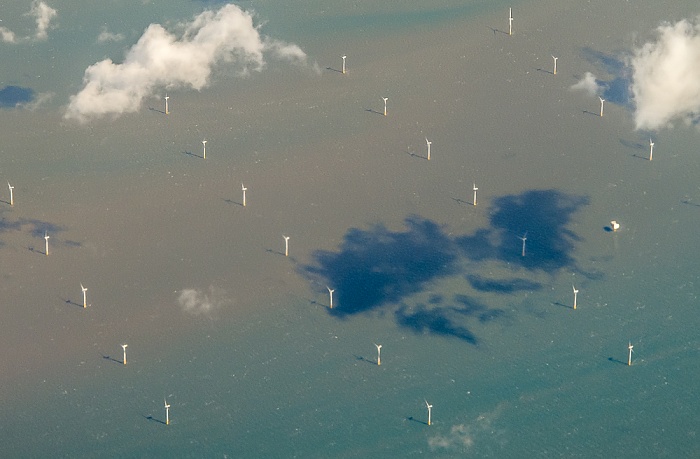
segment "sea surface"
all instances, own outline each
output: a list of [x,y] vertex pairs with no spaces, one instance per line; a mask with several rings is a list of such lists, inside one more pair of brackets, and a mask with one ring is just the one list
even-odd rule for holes
[[[0,44],[0,91],[0,138],[0,182],[14,185],[14,207],[6,187],[0,190],[0,452],[2,457],[532,457],[696,457],[700,455],[698,386],[700,206],[698,129],[681,124],[653,132],[635,130],[627,61],[633,49],[652,39],[659,23],[697,16],[696,1],[626,2],[556,0],[488,1],[241,1],[265,37],[298,45],[308,55],[305,65],[267,58],[264,68],[243,75],[221,60],[201,91],[182,86],[155,88],[138,111],[81,122],[63,117],[71,96],[82,90],[85,68],[108,57],[118,64],[152,22],[175,32],[204,10],[219,10],[225,2],[172,0],[46,1],[57,12],[44,40],[34,40],[31,2],[4,2],[0,25],[29,39]],[[604,117],[599,117],[599,98],[570,88],[591,71],[607,89]],[[98,42],[100,32],[120,34],[114,41]],[[508,7],[513,7],[513,35],[508,34]],[[649,137],[655,141],[653,162],[648,160]],[[558,74],[552,74],[552,55],[558,56]],[[81,284],[87,287],[87,308],[83,308]],[[170,114],[163,113],[166,90]],[[170,404],[168,426],[163,402]],[[125,366],[121,344],[128,344]]]

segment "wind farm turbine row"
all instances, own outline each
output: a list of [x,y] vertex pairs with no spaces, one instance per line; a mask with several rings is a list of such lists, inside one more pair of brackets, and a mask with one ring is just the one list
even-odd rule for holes
[[[573,304],[572,309],[576,311],[578,304],[578,296],[579,290],[572,284],[573,296]],[[630,341],[627,348],[628,354],[627,365],[631,367],[632,363],[633,346]],[[602,119],[604,115],[604,107],[606,99],[599,95],[600,108],[599,111],[599,115]],[[509,35],[513,35],[513,19],[512,8],[509,8]],[[654,144],[653,139],[649,138],[649,161],[653,161],[653,152]],[[521,256],[525,256],[527,233],[520,237],[522,241],[522,249]],[[553,64],[552,74],[557,76],[557,63],[559,58],[553,55],[552,54]],[[615,221],[611,221],[611,227],[613,232],[617,231],[621,225]],[[476,186],[474,186],[474,205],[476,205]],[[429,415],[430,418],[430,406],[426,400],[426,405],[428,405]]]
[[[334,304],[334,292],[337,291],[330,286],[326,286],[329,296],[329,306],[331,310],[339,305]],[[526,242],[528,233],[526,231],[523,235],[517,237],[522,241],[521,256],[526,257]],[[290,257],[289,236],[283,234],[284,244],[284,257]],[[432,425],[432,405],[425,399],[425,403],[427,410],[427,425]],[[247,208],[247,194],[248,188],[241,182],[242,202],[242,206]],[[82,305],[85,310],[88,306],[87,299],[87,289],[81,282],[82,300]],[[170,417],[169,413],[170,405],[164,397],[165,424],[169,425]],[[427,160],[431,161],[431,149],[432,141],[425,136]],[[472,189],[473,195],[472,204],[475,208],[478,202],[477,195],[478,187],[474,181]],[[579,290],[572,284],[573,294],[573,309],[577,310],[577,297]],[[8,185],[10,196],[10,206],[14,208],[14,196],[13,191],[14,187],[8,181]],[[375,344],[377,351],[377,366],[381,366],[381,354],[382,344]],[[513,20],[512,9],[509,9],[509,35],[513,35]],[[45,255],[49,256],[49,237],[48,232],[45,232]],[[347,73],[346,64],[347,55],[342,55],[342,72],[343,76]],[[127,365],[127,343],[122,345],[123,355],[123,364]],[[202,141],[202,159],[206,159],[206,149],[208,140],[204,139]],[[387,117],[387,105],[388,97],[382,97],[383,103],[383,116]],[[557,66],[558,57],[552,56],[553,60],[553,74],[557,75],[558,71]],[[165,100],[165,114],[169,115],[169,97],[166,93]],[[650,138],[649,160],[652,161],[654,143]],[[629,346],[628,366],[632,364],[632,345],[630,341]],[[604,100],[601,96],[600,101],[600,117],[603,117]],[[441,150],[439,142],[438,145],[438,154],[437,161],[439,162],[441,155]],[[214,144],[215,151],[212,157],[215,161],[217,148]],[[254,200],[251,205],[254,209],[255,205],[255,196],[253,196]],[[513,248],[514,255],[517,252],[517,246]],[[391,356],[389,356],[389,367],[391,367]],[[488,197],[488,187],[481,193],[486,192]],[[513,237],[513,245],[518,244]],[[533,251],[532,240],[530,250]],[[19,205],[21,208],[21,195]],[[91,296],[95,294],[93,289]],[[342,304],[342,295],[340,299]],[[479,183],[484,187],[483,183]]]
[[[521,254],[522,258],[526,256],[526,250],[527,232],[518,238],[522,241]],[[509,23],[509,30],[508,35],[513,36],[513,23],[514,21],[512,8],[509,8],[509,13],[508,17]],[[552,75],[558,75],[558,56],[552,55],[553,62]],[[576,310],[578,305],[577,302],[577,295],[580,291],[574,286],[572,286],[574,297],[572,309]],[[602,119],[604,115],[605,99],[599,96],[600,106],[599,115]],[[473,198],[472,202],[473,206],[477,206],[477,192],[478,188],[474,182],[473,187]],[[426,137],[427,159],[431,160],[431,146],[432,142]],[[649,161],[653,160],[653,153],[654,143],[651,138],[649,141]],[[381,97],[384,101],[384,116],[388,115],[386,105],[387,98]],[[346,73],[345,66],[345,60],[347,56],[343,55],[343,73]],[[619,226],[617,224],[613,226],[614,230],[618,230]]]

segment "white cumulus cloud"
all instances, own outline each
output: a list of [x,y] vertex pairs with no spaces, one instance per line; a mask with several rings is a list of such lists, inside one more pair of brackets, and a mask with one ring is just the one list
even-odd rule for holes
[[124,40],[125,36],[123,34],[110,32],[107,27],[103,27],[103,28],[97,39],[98,43],[113,42],[118,42]]
[[208,85],[214,66],[222,62],[232,66],[243,73],[262,70],[265,64],[264,55],[268,54],[300,63],[306,63],[306,54],[296,45],[282,42],[261,35],[253,20],[253,15],[232,4],[228,4],[215,11],[206,11],[195,17],[192,21],[181,26],[182,33],[178,36],[158,24],[151,24],[136,43],[128,50],[122,63],[115,63],[109,58],[87,67],[83,78],[84,86],[82,90],[71,97],[65,116],[83,122],[95,117],[133,112],[139,109],[144,98],[154,94],[158,87],[188,87],[199,90]]
[[56,10],[51,7],[44,1],[34,0],[31,4],[30,11],[25,15],[35,17],[36,29],[34,36],[23,36],[18,38],[16,34],[11,30],[4,26],[0,27],[0,37],[4,43],[16,43],[37,40],[46,40],[48,37],[48,31],[51,27],[51,22],[58,14]]
[[32,111],[36,110],[49,101],[56,95],[52,92],[46,92],[44,93],[40,93],[36,95],[32,101],[25,103],[19,105],[23,108]]
[[10,43],[14,43],[16,42],[16,38],[14,32],[5,27],[0,27],[0,36],[2,37],[2,41],[5,42]]
[[596,76],[590,72],[586,72],[581,80],[575,84],[571,86],[571,90],[583,91],[592,96],[598,95],[602,93],[603,88],[597,81]]
[[431,449],[450,449],[455,448],[463,450],[472,447],[474,442],[473,435],[470,427],[463,424],[453,425],[449,433],[444,435],[436,435],[428,439],[428,443]]
[[675,119],[690,123],[698,120],[700,112],[700,17],[693,20],[681,20],[674,24],[665,23],[656,28],[656,39],[646,43],[634,51],[629,63],[632,69],[632,81],[631,85],[635,106],[635,123],[637,129],[656,129],[670,126]]
[[[492,411],[479,414],[472,422],[452,425],[449,433],[442,432],[428,438],[428,445],[433,450],[437,450],[444,449],[456,454],[451,454],[456,457],[464,457],[464,453],[473,447],[477,439],[488,437],[489,443],[493,445],[504,444],[507,440],[506,435],[506,431],[498,426],[498,420],[503,412],[509,405],[505,402],[500,402]],[[461,451],[461,455],[456,453]]]
[[34,0],[31,7],[30,14],[35,17],[37,28],[35,35],[36,39],[41,40],[46,40],[48,35],[47,32],[50,27],[51,20],[57,16],[57,11],[46,4],[46,2]]
[[225,294],[223,290],[210,287],[208,292],[195,289],[184,289],[181,291],[177,301],[184,312],[194,315],[210,314],[211,313],[226,303]]

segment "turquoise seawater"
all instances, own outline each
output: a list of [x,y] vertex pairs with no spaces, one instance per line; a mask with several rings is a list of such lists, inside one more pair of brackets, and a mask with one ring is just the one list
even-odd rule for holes
[[[219,10],[224,1],[46,2],[57,11],[46,40],[35,40],[30,1],[3,5],[0,25],[27,39],[0,45],[0,95],[0,180],[13,183],[15,206],[0,192],[0,341],[5,351],[0,361],[0,457],[418,457],[696,457],[700,452],[697,429],[698,325],[697,221],[700,217],[698,130],[681,124],[655,132],[635,132],[631,102],[614,82],[626,82],[625,60],[633,48],[652,38],[657,24],[696,15],[694,2],[623,4],[535,0],[514,3],[482,1],[244,1],[237,5],[255,13],[262,35],[298,45],[309,57],[303,67],[269,57],[262,71],[240,76],[224,61],[215,67],[210,84],[199,92],[185,87],[156,88],[137,112],[80,123],[62,118],[70,96],[81,90],[85,68],[107,57],[118,63],[151,22],[173,31],[206,9]],[[612,87],[604,118],[598,116],[598,99],[570,89],[588,70]],[[181,294],[191,288],[195,310],[188,310]],[[105,30],[122,38],[100,43],[96,37]],[[508,36],[508,8],[513,6],[515,34]],[[88,287],[89,308],[83,310],[80,283]],[[649,135],[655,140],[654,161],[646,159]],[[161,112],[166,88],[170,97],[170,115]],[[44,255],[44,231],[50,233],[51,254]],[[559,56],[557,76],[550,74],[553,53]],[[285,258],[283,234],[290,236],[290,256]],[[122,343],[128,343],[128,365],[122,365]],[[633,365],[627,366],[627,343],[633,344]],[[164,398],[170,406],[170,425],[165,425]],[[611,219],[622,223],[619,232],[608,231]],[[247,207],[242,207],[241,182],[247,187]],[[342,55],[347,55],[348,74],[340,73]],[[15,107],[13,97],[28,98],[28,105]],[[478,205],[472,205],[474,184],[478,187]],[[206,137],[207,159],[199,158]],[[572,286],[579,290],[574,311]]]

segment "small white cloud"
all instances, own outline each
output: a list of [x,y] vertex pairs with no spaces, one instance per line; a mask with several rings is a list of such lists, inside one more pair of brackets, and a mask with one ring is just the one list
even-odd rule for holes
[[48,33],[47,33],[50,27],[51,20],[57,16],[57,11],[46,4],[46,2],[34,0],[31,7],[30,14],[35,17],[37,29],[34,37],[38,40],[43,40],[47,39]]
[[97,39],[98,43],[113,42],[119,42],[125,39],[124,35],[120,33],[113,33],[108,30],[107,27],[103,27],[103,28]]
[[439,434],[428,438],[428,445],[432,450],[441,449],[464,452],[474,446],[475,439],[488,436],[490,444],[499,443],[504,444],[506,440],[505,435],[505,430],[501,429],[496,426],[496,422],[502,413],[507,407],[507,403],[503,402],[498,405],[490,412],[482,413],[470,423],[466,424],[456,424],[452,426],[448,434]]
[[183,31],[179,37],[158,24],[150,24],[136,44],[127,51],[123,62],[118,64],[107,58],[86,68],[83,79],[84,85],[82,90],[71,97],[64,117],[85,122],[91,118],[137,111],[145,98],[153,95],[159,87],[188,87],[199,90],[208,85],[213,70],[216,64],[227,63],[243,74],[262,70],[265,63],[264,54],[268,53],[278,57],[301,63],[306,63],[306,55],[298,46],[262,37],[253,21],[253,15],[232,4],[228,4],[216,11],[204,11],[189,22],[177,28]]
[[223,290],[210,287],[207,293],[200,290],[192,289],[183,289],[178,298],[178,303],[184,312],[194,315],[210,314],[211,313],[226,303],[225,294]]
[[470,427],[466,426],[463,423],[458,425],[453,425],[448,435],[437,435],[428,439],[428,443],[431,449],[458,449],[463,450],[472,447],[474,442]]
[[48,31],[51,27],[51,20],[57,16],[57,11],[49,6],[44,1],[34,0],[31,4],[30,11],[24,15],[30,16],[35,18],[36,26],[36,30],[33,37],[31,35],[18,38],[14,32],[4,26],[0,28],[0,36],[3,42],[9,43],[30,42],[28,41],[46,40],[48,37]]
[[681,20],[674,24],[664,23],[656,29],[656,40],[648,42],[633,51],[633,55],[629,62],[632,69],[632,81],[631,85],[635,106],[635,123],[637,129],[656,129],[670,126],[674,120],[680,120],[688,123],[697,121],[700,114],[700,17],[693,20]]
[[16,38],[14,32],[5,27],[0,27],[0,35],[2,39],[3,42],[10,43],[16,43]]
[[306,54],[299,46],[275,40],[265,40],[265,48],[272,51],[278,58],[299,62],[297,63],[305,63],[307,58]]
[[590,72],[586,72],[581,80],[575,84],[571,86],[571,90],[579,91],[583,91],[592,96],[598,95],[602,93],[603,87],[598,83],[595,75]]
[[39,108],[43,105],[51,100],[56,94],[52,92],[45,92],[43,93],[38,93],[32,101],[28,103],[22,105],[22,107],[28,110],[33,111]]

